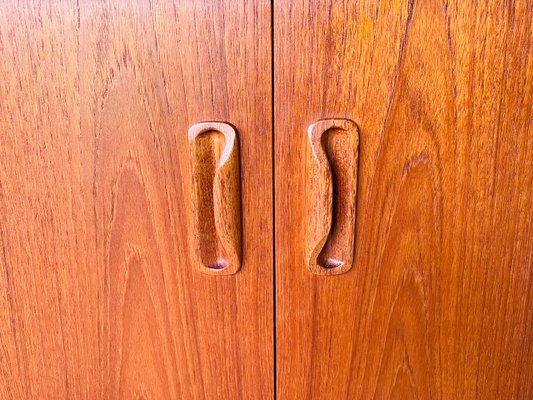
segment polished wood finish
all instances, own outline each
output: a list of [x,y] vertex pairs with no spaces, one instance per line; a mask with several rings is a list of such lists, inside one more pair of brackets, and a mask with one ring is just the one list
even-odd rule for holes
[[[277,338],[278,400],[321,399],[532,399],[533,395],[533,15],[530,1],[458,1],[295,0],[274,2],[275,133]],[[307,271],[305,248],[306,217],[304,208],[307,126],[321,118],[350,118],[360,127],[360,151],[355,262],[350,272],[336,276],[316,276]]]
[[[194,0],[167,1],[7,1],[0,3],[0,399],[271,399],[273,390],[273,332],[271,108],[270,1]],[[191,170],[187,133],[190,125],[208,120],[229,121],[239,134],[242,184],[243,256],[240,272],[229,276],[212,276],[197,272],[194,265]]]
[[319,121],[309,126],[306,165],[306,186],[305,190],[306,204],[306,260],[309,270],[313,273],[321,275],[333,275],[346,272],[352,267],[354,254],[358,155],[359,136],[356,124],[352,121],[345,119],[329,119]]
[[194,229],[196,248],[196,264],[201,272],[210,274],[229,275],[236,273],[240,269],[241,257],[242,233],[239,147],[235,129],[228,124],[218,122],[206,122],[193,125],[189,130],[189,140],[192,177]]

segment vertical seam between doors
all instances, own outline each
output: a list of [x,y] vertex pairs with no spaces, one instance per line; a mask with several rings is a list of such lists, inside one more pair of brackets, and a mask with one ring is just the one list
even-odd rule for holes
[[271,142],[272,186],[272,228],[273,280],[273,365],[273,399],[277,400],[277,324],[277,304],[276,300],[277,296],[276,283],[276,195],[276,181],[275,177],[276,173],[275,164],[275,84],[274,34],[274,0],[271,0],[271,17],[270,21],[271,51],[271,129],[272,135]]

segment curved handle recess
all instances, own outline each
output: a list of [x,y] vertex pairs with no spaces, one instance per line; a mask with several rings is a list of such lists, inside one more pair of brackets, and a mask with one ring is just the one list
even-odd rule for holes
[[325,119],[310,125],[308,129],[308,146],[306,162],[306,211],[307,221],[306,244],[306,257],[308,269],[314,274],[323,275],[334,275],[346,272],[352,267],[355,249],[355,232],[359,137],[357,125],[349,119]]
[[207,274],[226,275],[234,274],[240,269],[242,250],[241,191],[238,141],[235,129],[231,125],[220,122],[203,122],[191,126],[188,133],[192,175],[194,228],[195,246],[198,270]]

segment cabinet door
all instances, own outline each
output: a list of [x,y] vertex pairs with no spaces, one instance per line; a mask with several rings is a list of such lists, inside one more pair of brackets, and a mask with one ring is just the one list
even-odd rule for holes
[[[533,399],[533,212],[533,14],[530,1],[375,1],[300,1],[274,3],[276,258],[278,399]],[[305,252],[307,225],[317,223],[315,216],[304,213],[307,127],[323,118],[349,118],[359,126],[359,162],[355,244],[353,268],[340,275],[319,275],[309,272]],[[339,172],[335,163],[336,153],[326,149],[334,175]],[[333,184],[334,203],[343,188]]]
[[[271,128],[270,1],[73,1],[2,1],[0,9],[0,399],[270,399],[273,387]],[[191,173],[187,131],[192,124],[208,120],[228,122],[235,126],[240,146],[243,235],[243,262],[239,273],[216,277],[197,271],[194,264]]]

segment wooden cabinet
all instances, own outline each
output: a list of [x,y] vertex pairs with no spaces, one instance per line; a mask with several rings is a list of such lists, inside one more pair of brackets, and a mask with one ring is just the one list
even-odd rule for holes
[[[392,1],[309,1],[274,2],[275,105],[276,323],[278,399],[533,399],[533,89],[532,11],[530,2]],[[358,123],[360,135],[354,266],[345,274],[330,276],[313,275],[306,269],[305,232],[309,220],[304,208],[307,126],[323,118],[348,118]],[[339,153],[330,153],[333,174]]]
[[[271,11],[268,2],[241,3],[229,0],[208,2],[126,1],[93,2],[15,1],[0,4],[0,239],[0,399],[270,399],[273,391],[273,271],[272,222]],[[213,276],[196,271],[193,236],[191,164],[187,131],[193,124],[209,120],[230,122],[236,127],[240,148],[244,263],[237,275]]]
[[529,399],[533,397],[533,13],[529,1],[377,0],[276,1],[190,0],[61,2],[9,0],[0,4],[0,399],[282,399]]

